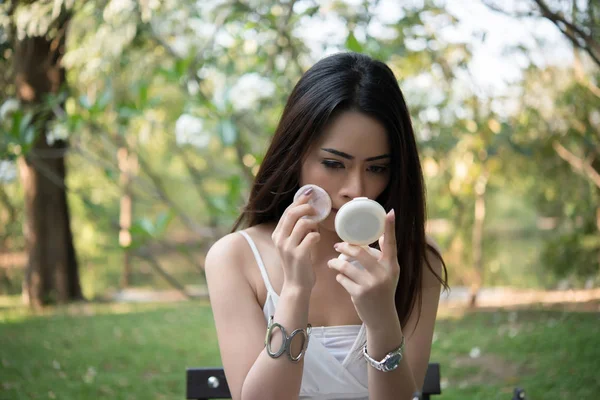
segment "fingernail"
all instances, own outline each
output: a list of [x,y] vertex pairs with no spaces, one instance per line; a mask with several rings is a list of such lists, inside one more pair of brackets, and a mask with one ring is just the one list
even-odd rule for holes
[[304,192],[304,195],[308,196],[309,195],[313,192],[313,188],[311,187],[307,188]]
[[335,243],[337,244],[333,244],[335,245],[333,246],[336,251],[339,249],[340,245],[339,243]]
[[395,210],[392,208],[390,212],[391,216],[394,217],[395,217]]

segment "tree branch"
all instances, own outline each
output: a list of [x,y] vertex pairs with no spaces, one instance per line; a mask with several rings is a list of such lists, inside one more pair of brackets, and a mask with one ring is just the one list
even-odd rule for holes
[[172,200],[165,189],[161,178],[152,170],[150,166],[141,154],[138,153],[138,161],[140,166],[143,171],[150,179],[154,185],[160,198],[177,213],[182,222],[192,231],[201,236],[205,236],[212,237],[216,234],[215,230],[206,228],[198,225],[181,207]]
[[215,215],[216,211],[212,204],[207,200],[209,196],[204,189],[202,182],[202,174],[198,170],[193,164],[187,155],[184,149],[178,146],[174,146],[174,147],[181,157],[184,163],[193,182],[199,197],[205,204],[209,211],[209,226],[215,230],[218,226],[218,221]]
[[[119,172],[118,166],[97,155],[96,153],[86,149],[79,143],[71,144],[72,151],[82,157],[87,162],[94,164],[99,167],[105,169],[109,169],[115,172]],[[151,196],[153,195],[159,197],[154,187],[149,183],[136,174],[132,174],[126,171],[125,175],[134,183],[138,184]]]
[[[135,250],[134,253],[149,254],[154,254],[155,252],[159,252],[164,255],[174,252],[185,257],[186,261],[198,272],[203,273],[204,269],[202,265],[195,260],[193,254],[191,254],[189,248],[192,247],[196,251],[201,251],[202,247],[213,243],[209,241],[203,242],[204,241],[199,242],[195,239],[189,241],[184,243],[153,238],[152,240],[148,240],[143,246]],[[183,245],[185,249],[180,249]]]
[[[181,221],[194,233],[202,237],[209,237],[213,238],[220,233],[217,230],[204,227],[199,225],[178,205],[174,201],[168,194],[164,186],[162,179],[155,173],[142,155],[137,151],[138,161],[140,168],[151,181],[158,197],[168,206],[174,210]],[[119,146],[122,147],[127,147],[127,143],[116,144],[110,136],[103,134],[101,137],[108,141],[114,147],[115,153]]]
[[158,261],[148,253],[144,251],[140,251],[133,253],[137,256],[143,259],[148,262],[153,269],[160,275],[170,284],[174,287],[188,299],[193,299],[196,297],[187,292],[187,291],[183,285],[182,285],[174,278],[163,269]]
[[536,17],[537,15],[531,11],[525,12],[509,12],[497,6],[489,1],[483,0],[483,4],[491,10],[510,17],[523,18],[525,18]]
[[589,179],[600,189],[600,173],[597,172],[589,162],[586,162],[571,152],[563,146],[557,141],[554,141],[552,145],[557,154],[564,160],[569,163],[574,170],[581,175]]
[[245,165],[243,161],[243,158],[246,153],[245,146],[241,138],[241,135],[238,135],[238,137],[234,144],[237,158],[240,169],[241,168],[244,175],[248,183],[250,184],[254,181],[254,176],[250,168]]
[[[565,19],[565,17],[550,10],[547,4],[542,0],[532,0],[537,4],[540,9],[542,16],[554,23],[563,34],[568,37],[575,46],[587,52],[597,65],[600,67],[600,44],[597,43],[592,36],[588,34],[572,23]],[[581,44],[578,39],[582,39],[585,44]],[[563,24],[567,29],[565,29],[559,24]]]
[[544,0],[533,0],[540,10],[540,15],[531,11],[527,12],[509,12],[497,6],[488,0],[483,0],[484,5],[490,9],[501,14],[513,17],[520,18],[541,17],[547,19],[552,22],[567,39],[576,47],[586,52],[600,68],[600,44],[595,40],[593,36],[588,34],[571,22],[567,20],[560,14],[553,12],[545,2]]

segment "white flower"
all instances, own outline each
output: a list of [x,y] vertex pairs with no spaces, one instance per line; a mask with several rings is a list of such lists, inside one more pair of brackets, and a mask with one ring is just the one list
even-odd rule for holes
[[127,18],[135,9],[137,3],[132,0],[112,0],[104,9],[103,13],[103,17],[106,22],[111,23],[115,23],[123,21],[124,18]]
[[275,86],[272,82],[256,73],[242,75],[231,89],[230,94],[230,98],[233,105],[236,110],[251,109],[260,99],[272,96],[275,90]]
[[0,108],[0,121],[4,120],[8,115],[15,111],[19,109],[20,104],[18,100],[14,98],[10,98],[4,102]]
[[47,140],[49,145],[53,145],[55,141],[60,140],[66,140],[69,135],[69,131],[65,125],[59,122],[53,122],[50,127],[47,133]]
[[203,130],[203,123],[202,119],[186,114],[182,114],[178,119],[175,126],[176,138],[176,143],[179,145],[190,144],[201,149],[207,147],[210,141],[210,135]]
[[17,169],[14,161],[0,160],[0,182],[5,182],[7,183],[13,181],[17,176]]
[[95,368],[91,366],[89,366],[84,376],[83,377],[83,381],[88,384],[89,384],[93,383],[97,374],[97,372]]

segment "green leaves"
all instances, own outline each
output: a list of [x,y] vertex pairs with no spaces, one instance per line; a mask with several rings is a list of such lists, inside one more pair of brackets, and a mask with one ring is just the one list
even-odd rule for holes
[[5,132],[0,139],[0,158],[13,159],[28,152],[36,137],[36,130],[33,122],[34,113],[32,109],[26,109],[21,106],[19,102],[15,100],[12,104],[10,98],[2,107],[3,111],[0,120],[0,129]]
[[320,5],[315,5],[317,6],[310,7],[305,10],[302,14],[307,16],[312,17],[319,11],[320,7]]
[[354,52],[361,53],[364,49],[355,36],[353,31],[350,31],[348,35],[345,43],[345,47]]
[[233,175],[227,179],[227,192],[224,194],[212,194],[205,199],[213,213],[222,216],[236,216],[239,211],[237,206],[242,199],[241,195],[244,182],[242,178],[238,175]]
[[164,236],[170,223],[176,215],[174,211],[169,209],[170,210],[161,212],[153,219],[145,217],[135,220],[130,229],[130,232],[132,236],[132,240],[130,248],[137,248],[141,246],[151,239],[159,239]]

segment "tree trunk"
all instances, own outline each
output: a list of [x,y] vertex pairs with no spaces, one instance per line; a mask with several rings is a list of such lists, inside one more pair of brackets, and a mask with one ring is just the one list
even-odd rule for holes
[[132,241],[131,232],[130,232],[133,216],[133,203],[131,181],[131,177],[137,170],[136,154],[129,152],[127,147],[120,147],[117,153],[119,168],[121,173],[120,178],[120,182],[122,193],[120,203],[120,220],[119,243],[124,250],[123,269],[121,279],[121,288],[129,287],[132,283],[132,255],[129,247]]
[[[599,238],[600,236],[600,205],[598,205],[596,209],[596,227],[598,235]],[[598,265],[599,271],[598,269],[598,274],[600,277],[600,247],[598,250]]]
[[65,178],[66,174],[65,157],[68,146],[66,141],[60,140],[49,143],[46,133],[53,113],[44,109],[42,103],[46,95],[56,93],[65,83],[65,72],[61,65],[61,58],[64,51],[66,28],[69,17],[62,14],[57,21],[56,37],[27,37],[15,43],[15,79],[17,94],[22,103],[34,111],[32,123],[36,131],[36,139],[24,158],[19,159],[20,176],[24,190],[25,202],[25,214],[24,233],[28,258],[23,286],[23,299],[33,307],[40,307],[52,303],[65,303],[69,301],[83,298],[79,280],[78,267],[70,224],[70,216],[67,201]]
[[485,217],[486,211],[485,196],[488,178],[485,172],[479,176],[475,186],[475,195],[474,220],[472,235],[472,251],[474,278],[471,288],[470,301],[469,303],[470,307],[475,307],[477,303],[477,297],[482,285],[484,272],[483,263],[483,249],[484,227]]
[[[597,238],[600,238],[600,201],[599,201],[598,202],[596,208],[596,224]],[[600,277],[600,246],[599,246],[597,251],[598,251],[597,255],[598,267],[598,277]],[[596,188],[596,199],[600,200],[600,188]],[[597,159],[597,164],[600,164],[600,158],[598,161]]]

